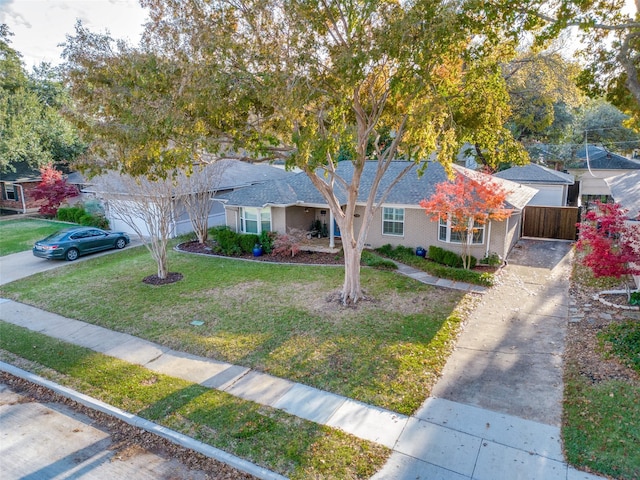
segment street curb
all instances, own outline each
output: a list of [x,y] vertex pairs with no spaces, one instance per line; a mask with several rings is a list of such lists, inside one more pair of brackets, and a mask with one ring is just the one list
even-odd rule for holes
[[60,385],[9,364],[0,361],[0,371],[13,375],[22,379],[52,390],[56,393],[75,401],[87,407],[114,417],[131,425],[162,437],[172,442],[207,456],[263,480],[286,480],[288,478],[242,459],[224,451],[198,441],[192,438],[137,416],[66,387]]

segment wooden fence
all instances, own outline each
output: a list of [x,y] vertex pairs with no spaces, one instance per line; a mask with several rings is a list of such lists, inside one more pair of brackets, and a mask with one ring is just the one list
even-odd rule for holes
[[527,206],[524,211],[523,228],[522,236],[531,237],[570,240],[576,240],[577,236],[577,229],[576,225],[579,221],[579,207],[557,207],[535,206]]

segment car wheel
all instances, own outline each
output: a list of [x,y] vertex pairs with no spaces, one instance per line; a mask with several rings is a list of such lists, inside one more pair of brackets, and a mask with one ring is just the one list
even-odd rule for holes
[[66,252],[66,259],[69,261],[73,261],[77,259],[79,255],[78,249],[72,248]]
[[124,238],[120,238],[115,242],[115,246],[117,249],[121,249],[125,247],[126,245],[126,241]]

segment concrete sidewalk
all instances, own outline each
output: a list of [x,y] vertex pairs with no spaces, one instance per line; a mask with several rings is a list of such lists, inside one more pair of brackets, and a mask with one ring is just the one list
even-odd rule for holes
[[343,430],[354,435],[392,448],[394,452],[388,463],[374,478],[381,479],[414,479],[418,478],[461,479],[503,478],[560,479],[597,478],[571,469],[563,461],[558,427],[454,402],[446,399],[430,398],[414,416],[408,417],[330,393],[240,367],[174,351],[148,341],[75,320],[69,319],[9,300],[0,302],[0,319],[14,324],[140,365],[151,370],[222,390],[239,397],[286,411],[302,418]]
[[9,300],[0,300],[0,319],[143,366],[151,370],[224,391],[239,397],[286,411],[299,417],[336,428],[394,449],[386,466],[373,478],[394,480],[427,479],[459,480],[464,479],[554,479],[571,480],[600,478],[568,467],[563,459],[560,437],[560,423],[562,392],[562,357],[568,313],[568,278],[570,244],[565,242],[522,240],[512,253],[498,285],[490,289],[439,279],[401,264],[398,272],[428,284],[484,294],[481,303],[473,312],[430,398],[413,416],[409,417],[242,367],[178,352],[138,338],[53,314]]

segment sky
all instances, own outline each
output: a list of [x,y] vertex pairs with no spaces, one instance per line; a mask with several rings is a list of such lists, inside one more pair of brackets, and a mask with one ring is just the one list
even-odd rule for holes
[[[65,42],[66,35],[74,35],[76,19],[80,19],[89,30],[102,33],[108,30],[114,38],[123,38],[136,45],[140,37],[146,17],[146,11],[139,5],[138,0],[0,0],[0,23],[6,23],[14,34],[11,38],[11,46],[22,54],[24,63],[28,70],[44,61],[56,65],[62,62],[60,55],[62,51],[61,43]],[[635,11],[634,0],[625,0],[630,11]]]
[[76,19],[80,19],[89,30],[104,33],[107,29],[114,38],[126,39],[135,44],[139,41],[147,15],[145,10],[139,5],[138,0],[0,0],[0,23],[7,24],[13,34],[10,46],[21,53],[27,71],[44,61],[56,65],[62,62],[61,55],[63,48],[58,45],[66,41],[66,35],[74,35]]

